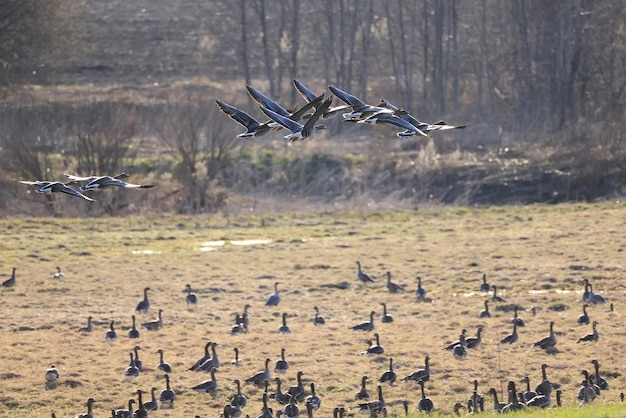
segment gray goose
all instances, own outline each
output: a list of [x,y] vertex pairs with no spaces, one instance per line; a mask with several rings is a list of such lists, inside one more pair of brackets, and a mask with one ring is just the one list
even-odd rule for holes
[[319,409],[321,405],[321,399],[316,393],[315,385],[312,381],[310,384],[311,392],[312,393],[305,398],[305,403],[308,407],[309,405],[315,410]]
[[209,371],[215,368],[215,369],[219,368],[220,364],[216,349],[217,343],[212,341],[211,346],[211,353],[212,353],[211,357],[204,361],[196,370],[199,371]]
[[517,411],[525,408],[526,406],[522,403],[520,403],[517,394],[516,390],[515,383],[511,381],[509,381],[507,389],[509,401],[506,405],[502,408],[501,413],[505,413]]
[[130,358],[130,362],[128,366],[125,370],[124,375],[128,377],[138,377],[140,372],[140,371],[136,366],[134,362],[134,359],[133,352],[129,353]]
[[483,273],[482,280],[482,282],[480,286],[480,291],[486,293],[490,291],[490,286],[486,279],[486,275],[487,274]]
[[387,289],[392,293],[404,292],[405,291],[404,287],[392,282],[391,279],[391,274],[388,270],[387,273]]
[[156,387],[152,387],[151,390],[151,400],[145,403],[144,404],[144,408],[149,411],[154,411],[158,410],[158,402],[156,396],[156,391],[159,389]]
[[545,363],[541,365],[542,373],[542,379],[541,383],[537,385],[535,391],[538,394],[546,395],[550,395],[553,387],[547,376],[547,370],[546,370],[549,366]]
[[53,278],[56,279],[60,280],[64,279],[64,275],[61,271],[61,270],[60,266],[56,266],[56,268],[57,272],[53,274]]
[[271,119],[291,131],[292,132],[283,137],[291,142],[305,139],[313,135],[317,130],[327,128],[323,125],[315,125],[318,120],[321,116],[330,106],[332,102],[332,98],[327,98],[322,104],[307,121],[303,125],[287,117],[285,117],[265,107],[261,107],[261,110]]
[[315,312],[315,317],[314,315],[313,321],[314,325],[319,326],[319,325],[323,325],[325,324],[325,320],[324,317],[320,316],[319,313],[319,309],[316,305],[314,308]]
[[381,322],[385,323],[389,323],[393,322],[393,316],[389,314],[388,315],[386,303],[382,302],[381,301],[381,305],[383,306],[383,314],[381,318]]
[[[318,96],[311,90],[305,86],[298,80],[294,79],[293,83],[296,89],[302,96],[306,101],[310,103],[317,99]],[[349,110],[352,108],[347,105],[342,105],[340,106],[332,107],[328,109],[322,114],[321,118],[328,118],[335,115],[338,111]],[[321,104],[318,104],[313,106],[317,109]]]
[[166,381],[166,389],[162,390],[159,397],[159,401],[163,404],[169,404],[172,409],[173,407],[174,401],[176,397],[176,396],[175,392],[171,389],[170,385],[170,381],[169,374],[165,373],[164,377]]
[[148,291],[151,290],[149,287],[145,287],[143,292],[144,294],[144,298],[137,305],[135,309],[137,312],[142,311],[146,314],[150,307],[150,302],[148,298]]
[[204,352],[204,356],[201,357],[188,369],[192,371],[195,370],[207,360],[211,357],[209,353],[209,348],[210,350],[212,342],[207,342],[205,346]]
[[517,325],[518,327],[517,323],[513,323],[513,329],[512,333],[503,338],[500,342],[502,344],[512,344],[518,341]]
[[242,394],[240,381],[237,379],[235,379],[234,382],[236,385],[237,389],[237,393],[232,396],[230,400],[230,405],[235,407],[238,408],[242,408],[246,406],[247,404],[247,400],[246,396]]
[[129,399],[128,404],[128,409],[124,409],[112,410],[112,417],[119,418],[131,418],[133,414],[133,405],[136,401],[133,399]]
[[67,174],[64,175],[69,178],[74,183],[87,183],[79,188],[79,190],[84,191],[99,190],[110,187],[129,188],[151,188],[157,185],[154,184],[148,184],[148,185],[128,183],[122,180],[131,177],[127,174],[123,173],[113,176],[106,175],[97,177],[98,176],[83,177]]
[[368,376],[362,376],[361,381],[361,389],[356,393],[355,398],[357,400],[365,400],[369,401],[370,399],[370,395],[366,387]]
[[191,389],[198,392],[207,393],[217,393],[217,382],[215,374],[217,370],[213,367],[210,371],[211,379],[202,382],[192,387]]
[[266,358],[265,363],[265,370],[257,373],[245,380],[246,383],[250,383],[259,386],[264,386],[267,381],[268,383],[271,378],[271,375],[269,367],[269,363],[270,363],[272,359]]
[[3,280],[2,287],[11,287],[15,286],[16,282],[16,267],[13,267],[12,272],[12,274],[10,278],[4,281]]
[[389,357],[389,370],[385,371],[381,376],[379,380],[379,383],[388,383],[392,386],[394,384],[397,378],[397,375],[393,368],[393,358]]
[[282,316],[282,325],[277,329],[277,333],[288,334],[290,334],[291,333],[290,328],[287,324],[287,313],[283,313]]
[[374,328],[374,319],[375,311],[371,311],[370,314],[370,318],[369,322],[364,322],[355,326],[351,327],[351,330],[356,331],[372,331]]
[[276,391],[273,393],[269,394],[269,397],[275,399],[278,403],[282,405],[287,405],[285,404],[289,403],[290,397],[289,393],[283,392],[282,389],[282,381],[279,376],[274,379],[276,383]]
[[133,315],[131,316],[132,320],[132,324],[131,328],[128,333],[128,338],[133,339],[140,338],[140,333],[138,329],[136,327],[136,319],[135,315]]
[[87,319],[87,324],[86,326],[79,329],[79,332],[82,332],[89,333],[93,331],[93,327],[92,322],[93,317],[91,316],[90,315]]
[[321,105],[324,94],[315,97],[300,109],[293,112],[286,109],[250,85],[247,85],[246,88],[250,96],[262,107],[270,110],[278,115],[296,122],[300,122],[306,116],[307,119],[312,117],[312,114],[306,112],[315,107],[316,111]]
[[497,392],[495,388],[493,388],[493,387],[489,389],[488,394],[492,395],[494,399],[493,407],[493,411],[497,412],[501,412],[501,411],[506,405],[506,403],[500,402],[498,400]]
[[187,305],[196,305],[198,301],[198,298],[196,294],[192,292],[191,286],[190,284],[186,284],[186,288],[187,294],[185,298],[186,300]]
[[521,318],[518,315],[518,309],[517,305],[515,306],[514,307],[514,317],[509,321],[512,323],[518,324],[516,325],[519,327],[525,327],[525,321]]
[[430,367],[429,362],[430,358],[427,354],[424,361],[425,365],[423,369],[418,369],[401,380],[404,381],[411,380],[417,382],[421,380],[425,382],[429,380],[430,374]]
[[536,391],[532,391],[530,387],[530,380],[528,376],[525,376],[523,380],[523,381],[526,385],[526,391],[523,392],[523,397],[526,403],[532,399],[538,395]]
[[366,403],[359,404],[359,411],[369,413],[375,415],[381,412],[386,406],[383,395],[382,386],[378,384],[378,390],[377,388],[378,396],[378,400],[374,401],[370,401]]
[[157,367],[158,370],[161,370],[166,373],[171,373],[172,371],[170,364],[166,363],[163,359],[164,353],[162,349],[158,349],[156,353],[160,354],[159,355],[159,363]]
[[234,324],[231,328],[231,332],[230,330],[231,335],[236,335],[244,333],[245,331],[243,324],[243,320],[242,316],[238,313],[235,314],[235,319]]
[[577,340],[577,343],[584,342],[597,342],[599,339],[599,335],[597,331],[597,326],[598,322],[597,321],[593,321],[592,326],[592,333],[587,334],[583,336]]
[[302,379],[302,375],[305,374],[301,371],[297,371],[297,384],[294,386],[289,387],[287,392],[291,394],[295,399],[296,401],[300,401],[303,400],[306,394],[305,392],[305,388]]
[[364,352],[361,354],[373,355],[380,354],[384,353],[384,348],[381,344],[380,346],[380,341],[379,334],[375,332],[374,336],[376,340],[376,342],[369,341],[369,345],[368,349]]
[[46,370],[45,374],[45,378],[48,383],[52,383],[57,381],[59,377],[59,373],[55,366],[51,364],[51,367]]
[[418,283],[417,287],[416,292],[415,292],[418,299],[425,299],[426,297],[427,292],[426,291],[422,286],[422,280],[420,276],[418,276],[417,279]]
[[267,297],[265,304],[267,306],[274,306],[278,305],[281,299],[278,288],[279,282],[275,282],[274,285],[275,293]]
[[599,362],[595,359],[594,359],[590,362],[594,365],[595,373],[594,372],[595,383],[603,390],[607,390],[608,388],[608,384],[606,380],[600,376],[599,371]]
[[235,357],[234,358],[231,362],[231,364],[233,364],[237,366],[241,365],[242,361],[243,360],[239,358],[239,349],[236,347],[233,348],[233,349]]
[[466,358],[467,352],[465,340],[465,337],[462,333],[459,338],[459,344],[454,347],[452,351],[455,358],[460,359]]
[[[445,350],[451,351],[456,345],[460,344],[460,340],[456,340],[444,347],[444,351]],[[468,332],[467,329],[463,328],[461,334],[465,335]]]
[[494,285],[492,287],[493,290],[493,294],[491,300],[494,302],[503,303],[504,301],[505,300],[501,297],[497,295],[497,287],[498,286]]
[[485,300],[484,303],[485,310],[484,308],[484,310],[480,312],[479,317],[482,318],[487,318],[491,317],[489,310],[489,300]]
[[470,349],[473,349],[478,347],[482,340],[482,335],[483,327],[479,326],[477,329],[476,333],[476,337],[472,337],[468,338],[465,339],[466,347]]
[[472,394],[468,401],[468,407],[471,406],[471,411],[484,411],[484,396],[478,392],[478,382],[475,378],[472,383],[473,383],[474,387]]
[[357,276],[358,280],[364,283],[374,283],[374,280],[368,275],[362,271],[361,265],[360,261],[356,261],[357,267],[358,267]]
[[289,368],[289,364],[286,360],[285,357],[285,353],[286,349],[284,348],[285,347],[281,348],[281,357],[280,359],[276,361],[274,370],[276,371],[274,372],[287,372],[285,371]]
[[590,305],[584,304],[582,308],[583,312],[582,314],[578,316],[577,320],[577,324],[582,325],[586,325],[590,324],[590,318],[587,312],[587,307]]
[[231,118],[241,125],[246,128],[246,132],[241,133],[236,136],[239,138],[244,138],[259,137],[264,135],[271,131],[270,121],[263,123],[259,122],[247,113],[216,98],[215,100],[219,108]]
[[349,106],[351,111],[342,115],[344,121],[355,122],[367,119],[370,116],[382,112],[392,113],[392,111],[383,107],[370,105],[365,103],[360,99],[340,89],[333,85],[329,85],[329,90],[337,97]]
[[38,187],[35,191],[37,193],[63,193],[91,202],[95,201],[93,199],[67,186],[75,183],[73,180],[67,183],[46,181],[20,181],[20,183]]
[[159,309],[158,314],[158,318],[154,320],[143,323],[142,326],[148,330],[152,331],[160,329],[163,325],[163,321],[162,317],[163,309]]
[[138,391],[137,389],[138,403],[138,408],[133,415],[133,418],[148,418],[148,412],[143,403],[142,399],[142,395],[143,391],[139,389]]
[[106,332],[105,336],[106,340],[111,342],[117,340],[117,333],[114,328],[114,320],[112,320],[110,324],[110,328],[109,331]]
[[419,411],[422,412],[430,413],[435,410],[434,409],[434,404],[432,400],[430,398],[426,397],[424,387],[424,381],[419,379],[418,383],[420,386],[421,394],[421,398],[419,401],[417,406]]
[[271,408],[269,408],[267,403],[268,395],[267,393],[263,393],[262,398],[263,405],[262,406],[262,412],[260,416],[257,418],[274,418],[273,411]]
[[554,321],[550,321],[550,332],[548,336],[544,338],[533,344],[533,346],[542,348],[543,350],[547,349],[556,345],[557,341],[556,335],[553,330],[555,323]]
[[138,350],[142,349],[138,346],[135,346],[133,350],[134,350],[135,357],[134,358],[134,364],[141,372],[143,364],[141,359],[139,359]]
[[92,397],[87,400],[87,412],[85,413],[81,413],[76,415],[75,418],[93,418],[93,413],[92,408],[95,401]]
[[286,418],[297,418],[300,414],[300,410],[299,408],[296,404],[296,400],[294,396],[290,394],[289,397],[289,401],[287,405],[283,408],[282,413],[285,417]]

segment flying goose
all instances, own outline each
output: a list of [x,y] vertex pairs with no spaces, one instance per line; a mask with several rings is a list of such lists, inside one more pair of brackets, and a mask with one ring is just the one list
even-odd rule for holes
[[358,268],[357,275],[358,280],[364,283],[373,283],[374,281],[371,277],[362,271],[361,265],[360,261],[356,261],[356,263]]
[[279,282],[275,282],[274,285],[275,292],[266,298],[265,306],[274,306],[278,305],[281,299],[281,297],[279,293],[278,286]]
[[92,408],[95,401],[92,397],[87,400],[87,412],[85,413],[81,413],[76,415],[75,418],[93,418],[93,413]]
[[133,417],[134,418],[148,418],[148,412],[142,400],[142,397],[143,391],[139,389],[136,391],[138,398],[138,409],[134,412]]
[[246,396],[242,394],[240,381],[237,379],[235,379],[234,382],[236,385],[237,389],[237,393],[233,395],[230,399],[230,405],[234,407],[241,408],[245,407],[247,404],[247,400]]
[[418,383],[420,386],[421,394],[421,398],[419,401],[417,406],[419,411],[422,412],[430,413],[435,410],[434,409],[434,404],[432,400],[430,398],[426,397],[424,387],[424,381],[419,379]]
[[173,407],[174,401],[176,397],[176,396],[175,392],[171,389],[170,385],[170,381],[169,374],[165,373],[164,377],[166,381],[166,389],[162,390],[159,397],[159,401],[163,404],[169,404],[172,409]]
[[[307,102],[313,102],[318,96],[312,91],[299,81],[294,78],[293,83],[296,89]],[[321,117],[325,119],[335,115],[337,112],[351,109],[351,107],[346,105],[341,105],[339,106],[331,107],[324,112]],[[321,104],[317,104],[313,106],[317,109]]]
[[155,352],[159,354],[159,363],[157,367],[158,370],[161,370],[166,373],[171,373],[172,369],[169,363],[164,362],[163,357],[164,357],[164,353],[162,349],[159,349]]
[[491,300],[494,302],[502,303],[504,300],[503,298],[497,295],[497,287],[496,285],[492,285],[493,293]]
[[599,364],[598,360],[594,359],[590,361],[594,366],[595,371],[594,376],[595,383],[599,386],[599,388],[603,390],[607,390],[608,388],[608,384],[606,380],[600,376],[599,371]]
[[90,315],[87,319],[87,324],[86,326],[79,329],[79,332],[84,332],[89,333],[93,331],[93,327],[92,322],[93,317],[91,316]]
[[409,122],[396,114],[397,112],[390,113],[386,110],[372,114],[364,119],[358,120],[358,123],[375,125],[376,124],[387,124],[396,126],[405,130],[403,131],[397,132],[395,136],[402,137],[408,137],[413,136],[416,134],[423,136],[427,136],[427,134],[417,128]]
[[110,324],[110,328],[109,331],[106,332],[105,336],[106,340],[111,342],[117,340],[117,333],[114,328],[114,320],[112,320]]
[[592,326],[592,333],[587,334],[577,340],[577,343],[583,342],[587,342],[591,341],[593,342],[597,342],[599,338],[599,335],[597,331],[597,326],[598,322],[597,321],[593,321]]
[[386,404],[383,395],[382,386],[378,384],[378,390],[377,388],[378,396],[378,400],[374,401],[370,401],[366,403],[359,404],[359,411],[371,414],[371,415],[375,415],[382,411],[386,406]]
[[590,324],[590,318],[587,312],[587,307],[590,305],[584,304],[582,307],[583,313],[577,317],[577,323],[580,325],[586,325]]
[[425,365],[423,369],[418,369],[401,380],[404,381],[411,380],[417,382],[421,380],[425,382],[429,380],[430,374],[430,367],[429,362],[430,358],[427,354],[424,361]]
[[376,342],[368,341],[369,345],[368,349],[364,352],[362,354],[374,355],[375,354],[380,354],[384,353],[384,348],[380,343],[379,334],[375,332],[374,336],[376,340]]
[[125,173],[121,173],[115,176],[97,176],[81,177],[67,174],[64,175],[74,182],[82,182],[86,184],[78,188],[82,191],[99,190],[109,187],[132,188],[151,188],[157,186],[154,184],[148,184],[148,185],[128,183],[122,180],[131,177]]
[[144,408],[149,411],[154,411],[158,410],[158,403],[156,397],[156,391],[159,389],[156,387],[152,387],[151,390],[151,400],[145,403],[144,404]]
[[517,324],[518,327],[525,327],[525,321],[521,318],[518,315],[518,309],[517,305],[515,306],[514,307],[514,315],[510,322],[513,323]]
[[425,298],[427,293],[425,289],[422,288],[422,280],[420,276],[418,276],[417,279],[418,283],[417,287],[416,292],[415,292],[418,299],[423,299]]
[[142,311],[146,314],[150,307],[150,301],[149,301],[147,292],[152,289],[148,288],[150,287],[145,287],[143,292],[144,294],[144,298],[137,305],[135,309],[135,311]]
[[272,130],[271,121],[261,123],[245,112],[220,100],[216,99],[215,100],[219,108],[231,118],[241,125],[246,128],[246,132],[237,135],[238,138],[247,138],[263,136]]
[[370,399],[370,395],[366,387],[368,376],[364,375],[361,379],[361,386],[360,390],[356,393],[355,398],[357,400],[365,400],[369,401]]
[[490,291],[490,286],[486,279],[486,275],[487,274],[483,273],[482,280],[482,282],[480,286],[480,291],[486,293]]
[[315,125],[319,118],[329,107],[333,98],[329,98],[322,103],[322,104],[308,120],[303,125],[291,119],[274,112],[272,110],[262,107],[261,109],[266,115],[279,124],[290,130],[292,132],[283,137],[291,142],[299,140],[303,140],[313,135],[317,130],[327,128],[323,125]]
[[341,100],[351,107],[351,111],[342,115],[344,121],[357,122],[365,119],[375,114],[382,112],[392,113],[392,111],[383,107],[370,105],[365,103],[358,98],[346,92],[341,90],[333,85],[329,85],[329,90]]
[[397,378],[397,375],[393,368],[393,358],[389,357],[389,370],[385,371],[381,376],[379,380],[379,383],[388,383],[392,386],[394,384]]
[[195,370],[207,360],[211,357],[209,353],[209,348],[210,350],[212,342],[207,342],[204,349],[204,355],[197,360],[197,361],[188,369],[192,371]]
[[482,339],[482,335],[483,327],[479,326],[477,329],[476,333],[476,337],[472,337],[468,338],[465,339],[466,347],[470,349],[473,349],[477,347],[481,343]]
[[495,388],[493,388],[493,387],[489,389],[488,394],[493,396],[494,400],[493,407],[493,411],[496,412],[501,412],[501,411],[506,405],[506,403],[500,402],[498,400],[497,392]]
[[289,367],[289,363],[286,361],[285,356],[285,352],[286,350],[283,346],[281,349],[281,357],[280,359],[276,361],[274,370],[276,371],[274,372],[286,372],[286,371]]
[[470,125],[469,124],[455,125],[449,125],[444,121],[440,121],[430,124],[420,121],[413,116],[404,109],[400,109],[392,104],[387,100],[383,99],[378,106],[390,110],[397,116],[407,121],[417,129],[427,134],[429,132],[442,130],[463,129]]
[[556,345],[557,341],[556,335],[553,330],[555,323],[554,321],[550,321],[550,332],[548,336],[540,340],[533,344],[533,346],[542,348],[543,350],[547,349]]
[[217,381],[215,377],[215,372],[216,374],[217,369],[213,368],[210,371],[211,379],[202,382],[192,387],[191,389],[198,392],[207,393],[217,393]]
[[141,359],[139,359],[138,350],[142,349],[140,347],[136,345],[133,350],[135,355],[134,360],[134,364],[141,372],[143,364]]
[[388,315],[386,303],[382,302],[381,301],[381,305],[383,306],[383,314],[381,318],[381,322],[385,323],[389,323],[393,322],[393,316],[389,314]]
[[316,394],[315,385],[312,381],[310,384],[311,392],[311,394],[306,397],[305,400],[305,405],[309,405],[315,410],[319,409],[321,405],[321,398]]
[[290,328],[287,324],[287,313],[283,313],[282,316],[282,325],[277,329],[277,333],[288,334],[290,334]]
[[16,282],[16,267],[13,267],[12,272],[12,274],[10,278],[4,281],[3,280],[2,287],[11,287],[15,286]]
[[136,327],[136,319],[135,315],[133,315],[131,316],[132,320],[132,324],[131,328],[128,333],[128,338],[133,339],[140,338],[140,332]]
[[56,279],[60,280],[64,279],[64,275],[61,271],[61,270],[60,266],[56,266],[56,268],[57,272],[53,274],[53,278]]
[[191,286],[190,284],[186,284],[186,288],[187,294],[185,298],[188,305],[196,305],[198,301],[198,298],[196,294],[192,292]]
[[465,340],[465,336],[461,333],[459,339],[459,344],[454,347],[452,351],[455,358],[460,359],[465,358],[467,354],[466,344]]
[[392,282],[391,279],[391,274],[388,270],[387,273],[387,283],[386,285],[389,292],[394,293],[403,292],[405,291],[404,287]]
[[134,362],[133,352],[129,352],[130,357],[130,361],[129,365],[125,370],[124,375],[128,377],[138,377],[140,372],[140,371],[136,366]]
[[512,333],[503,338],[500,342],[502,344],[512,344],[518,341],[517,325],[518,326],[514,321],[513,325],[513,329]]
[[94,201],[93,199],[67,186],[74,184],[73,180],[67,183],[46,181],[19,181],[23,184],[32,185],[39,188],[34,191],[41,194],[48,193],[64,193],[72,196],[77,197],[90,202]]
[[[246,88],[251,97],[263,108],[268,109],[277,114],[283,117],[291,120],[295,122],[300,122],[304,117],[306,112],[313,108],[318,109],[321,105],[324,95],[317,96],[310,101],[304,106],[295,112],[291,112],[285,109],[277,103],[269,98],[253,87],[247,84]],[[311,117],[309,113],[308,117]]]
[[319,313],[319,309],[316,305],[314,308],[315,312],[315,315],[313,319],[313,322],[316,326],[325,324],[325,320],[324,317],[320,316]]
[[375,311],[371,311],[370,314],[370,319],[368,322],[364,322],[359,324],[352,327],[351,326],[351,330],[356,331],[372,331],[374,328],[374,319]]
[[297,371],[297,384],[294,386],[289,387],[287,391],[289,393],[294,397],[296,401],[300,401],[303,400],[306,394],[305,392],[305,388],[302,379],[302,375],[305,374],[301,371]]
[[128,404],[128,409],[124,409],[112,410],[112,417],[117,418],[132,418],[133,412],[133,404],[137,402],[133,399],[129,399]]
[[491,317],[488,304],[489,304],[489,300],[485,300],[484,303],[485,310],[484,308],[484,310],[480,312],[479,317],[482,318],[487,318]]
[[143,323],[142,326],[148,330],[152,331],[160,329],[163,325],[163,321],[162,316],[163,309],[159,309],[158,314],[158,318],[154,320]]
[[265,363],[265,369],[262,371],[257,373],[245,380],[246,383],[250,383],[259,386],[264,386],[266,381],[268,383],[271,377],[269,366],[271,359],[266,358]]
[[221,365],[217,354],[216,348],[218,344],[215,342],[211,342],[211,357],[205,360],[196,370],[199,371],[204,371],[208,372],[213,368],[217,369]]

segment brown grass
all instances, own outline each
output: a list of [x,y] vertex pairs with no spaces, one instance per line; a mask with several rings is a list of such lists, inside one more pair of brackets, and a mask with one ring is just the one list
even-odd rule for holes
[[[273,215],[231,218],[173,217],[106,219],[0,219],[0,270],[4,281],[13,266],[17,267],[17,286],[0,290],[1,416],[66,416],[82,412],[87,397],[95,397],[95,416],[108,416],[111,408],[124,408],[136,389],[164,388],[164,381],[156,369],[159,347],[173,368],[172,384],[178,395],[174,411],[160,411],[154,416],[215,416],[234,390],[233,379],[243,379],[260,370],[266,357],[277,360],[284,346],[291,368],[283,377],[286,386],[294,385],[296,372],[301,369],[307,382],[315,382],[323,404],[316,416],[329,416],[336,405],[354,406],[361,375],[370,375],[369,391],[375,395],[377,378],[387,369],[390,355],[400,378],[423,366],[424,355],[431,355],[433,374],[426,387],[438,410],[450,411],[455,402],[467,400],[475,377],[483,394],[492,386],[500,391],[509,379],[518,382],[527,374],[533,386],[539,383],[541,362],[549,363],[548,377],[563,388],[565,405],[574,403],[583,369],[592,370],[591,358],[598,358],[611,387],[597,402],[614,403],[626,382],[624,327],[620,321],[624,298],[625,209],[622,203],[475,209],[428,208],[414,212],[357,213],[338,215]],[[486,297],[477,291],[483,271],[507,301],[524,307],[520,314],[527,322],[516,345],[503,347],[497,341],[510,332],[509,313],[492,306],[492,319],[477,318]],[[577,338],[591,331],[589,327],[576,325],[576,317],[581,313],[582,278],[586,278],[615,305],[615,312],[608,312],[608,306],[591,306],[590,317],[599,321],[600,343],[575,344]],[[210,376],[186,370],[201,355],[206,341],[216,341],[223,365],[218,372],[219,392],[215,397],[190,391],[190,387]],[[372,335],[350,332],[349,327],[365,320],[370,309],[382,312],[379,302],[386,302],[395,323],[375,325],[386,353],[373,357],[359,355]],[[145,285],[152,287],[150,313],[137,315],[140,323],[153,318],[159,308],[164,309],[164,329],[154,332],[143,331],[139,341],[126,338],[131,315]],[[472,335],[479,324],[485,327],[483,344],[460,361],[441,348],[467,327]],[[416,384],[399,382],[383,390],[387,401],[408,399],[414,412],[419,396]],[[529,346],[547,334],[549,320],[556,320],[558,354],[550,355]],[[246,303],[251,304],[251,330],[247,335],[229,336],[233,319]],[[138,342],[145,370],[133,381],[123,376],[130,350]],[[243,413],[258,416],[262,390],[245,385],[243,391],[251,400]],[[44,371],[53,363],[61,374],[56,390],[44,390]],[[187,310],[182,289],[189,282],[201,300],[196,310]],[[389,294],[384,284],[384,272],[391,271],[394,281],[407,286],[406,294]],[[281,282],[282,300],[278,307],[263,306],[275,280]],[[356,280],[356,259],[378,283],[362,287]],[[118,322],[119,341],[108,344],[103,337],[111,318]],[[415,301],[415,276],[421,275],[430,301]],[[291,335],[276,334],[282,312],[288,312]],[[319,328],[312,325],[313,306],[318,306],[328,325]],[[97,326],[92,335],[77,332],[91,314]],[[269,239],[269,245],[232,245],[232,240]],[[205,241],[226,240],[226,244],[211,251],[199,251]],[[231,366],[233,347],[238,347],[245,362],[239,367]],[[52,279],[55,266],[60,264],[66,277],[62,282]],[[558,303],[568,307],[563,312],[548,309]],[[390,409],[401,412],[400,404]],[[538,308],[534,318],[529,311]]]

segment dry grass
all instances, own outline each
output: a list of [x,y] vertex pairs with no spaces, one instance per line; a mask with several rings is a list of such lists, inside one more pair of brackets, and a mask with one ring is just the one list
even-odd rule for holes
[[[262,368],[264,358],[278,359],[281,347],[286,347],[290,369],[283,377],[287,386],[295,384],[296,371],[303,370],[306,382],[314,381],[323,400],[318,416],[329,416],[336,405],[353,406],[361,375],[370,375],[369,390],[375,395],[377,378],[385,371],[392,356],[400,379],[422,365],[425,354],[431,355],[433,374],[426,389],[438,410],[450,412],[455,402],[467,400],[475,377],[483,394],[492,386],[500,391],[509,379],[519,382],[527,374],[534,386],[540,379],[540,363],[548,363],[551,382],[561,385],[565,405],[574,403],[583,369],[591,369],[590,359],[598,358],[611,387],[596,403],[615,403],[626,382],[625,331],[621,320],[625,294],[623,250],[626,246],[626,211],[622,203],[475,209],[451,208],[401,212],[231,217],[167,217],[108,219],[0,219],[0,270],[4,281],[13,266],[17,267],[17,286],[0,290],[0,347],[3,359],[0,363],[0,416],[69,416],[83,411],[86,399],[94,396],[96,416],[108,416],[111,408],[123,408],[136,389],[164,388],[164,381],[156,369],[159,347],[174,369],[171,382],[178,395],[174,411],[162,410],[153,416],[215,416],[234,390],[233,379],[244,379]],[[491,283],[500,285],[506,302],[519,304],[528,326],[520,330],[520,343],[502,348],[497,342],[510,331],[510,313],[492,308],[492,319],[478,319],[485,297],[477,291],[483,271]],[[613,313],[605,306],[590,307],[591,318],[599,321],[600,343],[576,344],[576,339],[591,330],[575,323],[581,310],[582,278],[586,278],[616,306]],[[216,341],[223,365],[218,371],[219,392],[215,397],[190,391],[190,387],[210,376],[186,370],[202,353],[206,341]],[[395,322],[375,325],[386,353],[373,357],[359,355],[372,335],[350,332],[349,327],[366,319],[369,310],[382,311],[380,302],[386,302]],[[153,318],[160,307],[164,310],[165,327],[156,333],[143,330],[139,341],[126,338],[131,315],[145,285],[152,287],[150,313],[138,315],[140,323]],[[441,348],[467,327],[472,335],[479,324],[485,327],[484,344],[460,361]],[[416,384],[400,383],[383,389],[387,401],[408,399],[414,412],[419,395]],[[549,355],[529,345],[547,334],[549,320],[556,320],[558,354]],[[234,315],[251,303],[251,330],[247,335],[229,336]],[[137,379],[124,378],[129,351],[138,343],[145,369]],[[245,413],[258,416],[262,389],[243,386],[250,401]],[[53,363],[62,374],[56,390],[44,390],[44,371]],[[386,270],[409,290],[404,294],[389,294],[383,282]],[[182,289],[189,282],[201,300],[196,310],[187,310]],[[283,299],[277,308],[263,306],[275,280],[279,281]],[[363,287],[356,280],[356,259],[378,283]],[[103,337],[111,318],[119,323],[120,340],[108,344]],[[414,293],[417,274],[422,277],[430,301],[417,303]],[[288,312],[291,335],[276,334],[282,312]],[[313,306],[318,306],[328,325],[319,328],[312,325]],[[97,326],[92,335],[77,332],[91,314]],[[232,240],[271,239],[269,244],[233,245]],[[236,346],[245,360],[239,368],[229,364]],[[225,240],[225,245],[202,252],[203,242]],[[62,282],[52,279],[55,266],[60,264],[66,277]],[[563,312],[548,309],[558,303],[568,307]],[[530,307],[537,307],[537,316],[531,316]],[[390,409],[401,412],[400,404]]]

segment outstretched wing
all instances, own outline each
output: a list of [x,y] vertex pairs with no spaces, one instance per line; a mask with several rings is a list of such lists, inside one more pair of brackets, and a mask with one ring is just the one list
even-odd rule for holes
[[284,117],[288,117],[290,116],[289,112],[277,103],[272,100],[251,86],[249,85],[246,87],[251,97],[256,101],[262,106],[269,109],[278,114]]
[[271,119],[293,132],[296,132],[302,129],[303,126],[300,124],[287,117],[285,117],[275,112],[270,109],[263,107],[259,108]]
[[227,104],[217,99],[215,99],[218,106],[221,110],[234,120],[245,127],[250,130],[251,129],[260,126],[259,122],[251,116],[245,112],[233,106]]
[[329,88],[332,93],[347,104],[351,106],[355,106],[355,107],[367,105],[363,101],[352,95],[330,84]]

